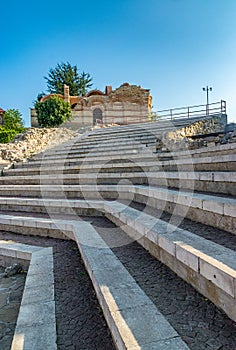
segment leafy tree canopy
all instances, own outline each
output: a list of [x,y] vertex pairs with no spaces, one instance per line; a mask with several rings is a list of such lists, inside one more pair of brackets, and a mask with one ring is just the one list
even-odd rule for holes
[[51,97],[42,102],[36,101],[35,106],[39,126],[44,127],[56,127],[68,120],[72,118],[71,108],[69,103],[64,101],[59,97],[55,95],[56,96],[51,96]]
[[7,130],[15,130],[20,132],[24,131],[24,126],[22,118],[22,114],[16,109],[8,109],[3,115],[3,127]]
[[87,91],[91,88],[92,84],[92,78],[89,73],[82,72],[82,75],[79,74],[77,66],[73,66],[69,62],[65,63],[57,64],[57,67],[49,69],[48,77],[44,77],[47,82],[47,86],[49,93],[64,94],[64,84],[68,85],[70,89],[70,95],[75,96],[79,95],[84,96],[86,95]]

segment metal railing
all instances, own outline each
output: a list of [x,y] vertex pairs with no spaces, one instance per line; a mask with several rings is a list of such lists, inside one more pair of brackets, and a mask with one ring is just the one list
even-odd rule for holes
[[[100,122],[99,120],[99,124],[103,124],[107,125],[111,124],[118,125],[123,125],[141,123],[143,122],[172,120],[192,118],[209,118],[209,117],[226,115],[226,101],[222,100],[220,102],[210,103],[212,104],[197,105],[185,107],[181,107],[162,110],[151,112],[151,115],[136,116],[136,117],[132,115],[132,111],[130,111],[130,116],[123,115],[117,116],[104,116]],[[125,112],[125,105],[124,110]]]
[[217,102],[205,105],[199,105],[169,109],[152,112],[152,120],[158,119],[161,118],[168,120],[187,118],[198,117],[208,117],[216,115],[226,115],[226,101],[222,100],[219,102]]

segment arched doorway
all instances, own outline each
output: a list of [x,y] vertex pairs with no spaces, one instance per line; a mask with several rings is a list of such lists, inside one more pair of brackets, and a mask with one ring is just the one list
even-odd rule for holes
[[102,110],[99,108],[95,108],[93,111],[93,125],[98,124],[98,123],[101,124],[103,119]]

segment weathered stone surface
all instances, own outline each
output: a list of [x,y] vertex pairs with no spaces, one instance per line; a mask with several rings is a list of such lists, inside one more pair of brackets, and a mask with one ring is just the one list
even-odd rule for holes
[[50,147],[53,147],[57,145],[67,141],[73,137],[77,136],[77,133],[68,129],[64,128],[43,128],[39,129],[35,128],[31,128],[24,133],[17,135],[14,140],[10,143],[6,144],[0,144],[0,163],[5,161],[14,162],[18,162],[30,157],[35,154],[39,153],[45,150]]
[[188,150],[195,149],[208,146],[209,147],[213,146],[220,143],[227,143],[228,141],[233,142],[234,138],[236,141],[236,131],[230,131],[225,136],[224,131],[225,126],[224,125],[219,117],[214,117],[210,119],[203,119],[185,127],[180,128],[173,131],[168,131],[164,133],[161,137],[157,139],[156,148],[159,151],[165,151]]

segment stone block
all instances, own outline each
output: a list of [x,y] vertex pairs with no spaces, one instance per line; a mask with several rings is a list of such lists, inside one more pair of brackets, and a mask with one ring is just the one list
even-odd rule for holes
[[207,257],[201,258],[199,259],[200,273],[202,275],[206,278],[211,281],[217,286],[233,297],[236,298],[235,284],[236,276],[236,271],[230,268],[224,264],[212,258],[205,256]]
[[158,238],[158,244],[160,248],[161,248],[168,253],[173,256],[177,255],[176,254],[176,246],[174,242],[165,237],[165,235],[160,235]]
[[196,250],[190,246],[185,244],[181,242],[176,242],[176,258],[192,269],[197,272],[199,271],[199,260],[197,255],[196,254]]
[[[142,346],[142,350],[189,350],[189,348],[186,343],[184,343],[180,337],[176,337],[174,338],[162,341],[152,342],[145,344]],[[138,350],[141,348],[139,347],[132,347],[128,349],[131,350]]]
[[27,327],[20,326],[20,325],[16,327],[11,348],[11,350],[50,350],[57,350],[56,337],[56,323],[51,324],[26,326]]
[[51,302],[41,302],[21,305],[17,321],[17,326],[20,327],[26,327],[40,325],[40,326],[45,325],[51,325],[55,323],[55,305],[54,301],[49,301]]
[[167,321],[157,310],[154,306],[154,304],[152,308],[150,305],[144,305],[137,307],[133,308],[129,308],[119,311],[112,312],[111,315],[125,345],[127,349],[137,346],[136,347],[142,348],[145,344],[153,342],[157,342],[161,340],[167,340],[178,336],[176,332],[170,325]]
[[209,200],[203,200],[203,210],[210,211],[218,214],[223,215],[224,211],[224,203],[217,201],[217,197],[214,201]]
[[22,299],[21,305],[37,303],[54,301],[54,284],[42,285],[43,286],[38,285],[37,288],[33,287],[31,288],[28,283],[25,287]]

